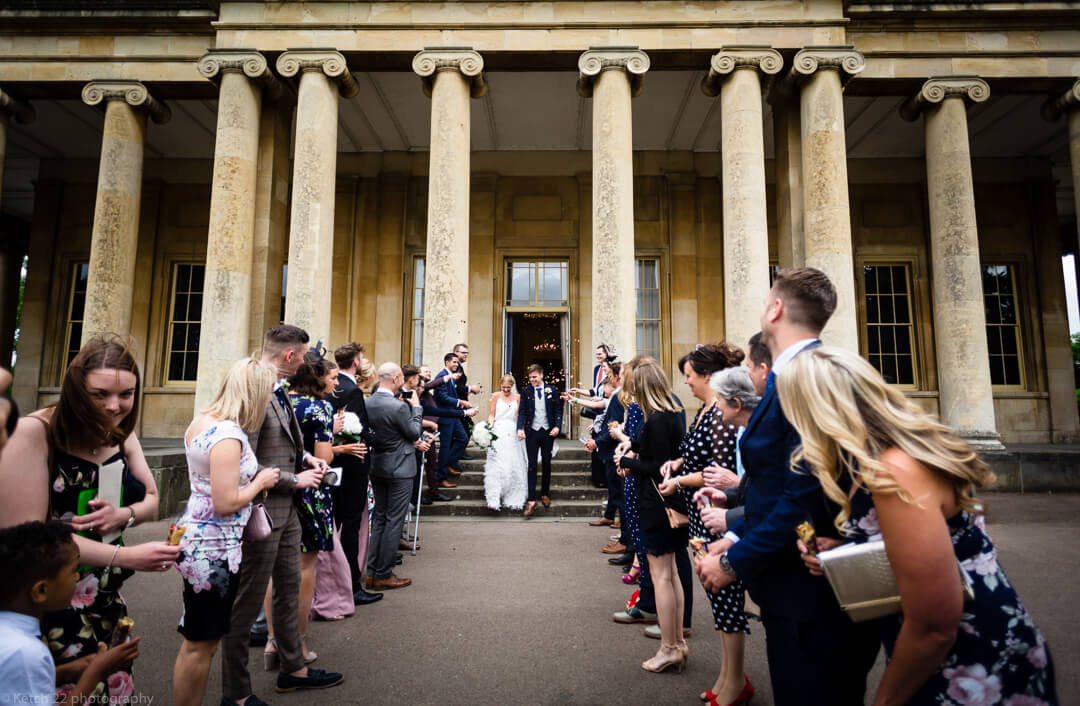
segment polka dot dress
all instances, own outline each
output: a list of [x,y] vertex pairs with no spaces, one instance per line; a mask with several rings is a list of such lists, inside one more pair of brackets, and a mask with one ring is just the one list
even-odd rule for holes
[[[736,465],[736,451],[737,427],[723,422],[719,410],[713,405],[699,411],[688,433],[684,436],[679,449],[681,457],[685,459],[679,475],[688,475],[700,472],[707,466],[714,465],[733,470]],[[737,581],[714,594],[708,594],[714,617],[715,628],[727,633],[750,632],[745,613],[744,583]],[[683,489],[689,511],[690,537],[705,537],[711,542],[718,538],[709,534],[703,523],[698,509],[692,498],[696,489]]]

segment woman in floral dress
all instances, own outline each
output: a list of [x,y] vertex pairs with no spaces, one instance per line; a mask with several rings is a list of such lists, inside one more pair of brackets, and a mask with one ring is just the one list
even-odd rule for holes
[[260,428],[276,381],[276,368],[248,357],[231,366],[214,401],[194,419],[184,435],[191,493],[184,512],[176,524],[185,530],[179,543],[183,553],[177,564],[183,580],[183,610],[177,630],[185,637],[175,661],[173,677],[173,704],[196,706],[203,702],[211,661],[222,637],[230,631],[232,607],[239,584],[243,534],[251,513],[253,500],[276,484],[280,469],[268,468],[261,471],[246,435]]
[[[117,339],[93,338],[84,345],[68,367],[57,404],[21,418],[0,462],[0,481],[6,492],[0,495],[0,521],[5,527],[50,518],[68,521],[76,531],[81,560],[79,581],[70,608],[44,616],[42,629],[56,665],[56,675],[61,694],[71,691],[101,642],[108,644],[118,620],[127,616],[127,608],[119,588],[136,571],[165,571],[173,566],[180,549],[159,541],[127,546],[119,532],[141,522],[153,520],[159,499],[153,477],[133,430],[137,422],[140,379],[138,367],[129,346]],[[130,667],[112,674],[91,693],[89,698],[122,701],[134,693]],[[118,463],[122,481],[121,503],[116,506],[97,496],[103,467],[114,473]]]
[[[1053,666],[1047,644],[999,564],[973,492],[993,481],[993,474],[967,443],[890,387],[867,361],[845,350],[823,347],[795,356],[778,380],[778,391],[785,413],[801,436],[802,446],[793,460],[810,465],[829,498],[841,508],[835,524],[849,540],[859,543],[881,536],[900,591],[902,614],[879,619],[889,661],[873,703],[1033,706],[1057,703]],[[799,545],[809,569],[820,574],[820,564]],[[973,589],[974,599],[965,597],[961,571]],[[818,549],[830,548],[820,541]]]

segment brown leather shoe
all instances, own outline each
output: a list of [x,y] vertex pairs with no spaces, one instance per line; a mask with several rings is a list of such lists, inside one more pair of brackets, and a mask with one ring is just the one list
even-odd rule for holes
[[627,550],[626,546],[618,542],[613,542],[603,547],[602,552],[606,554],[618,554],[625,553]]
[[[413,548],[413,544],[409,541],[403,538],[399,540],[399,550],[407,550],[411,551]],[[416,545],[416,549],[419,550],[421,546],[418,541]]]
[[551,503],[550,497],[545,495],[541,497],[541,501],[545,508],[546,507],[550,507]]
[[461,472],[452,467],[448,467],[447,472],[450,477],[457,477],[461,475]]
[[537,505],[536,501],[527,501],[523,514],[526,518],[532,516],[535,511]]
[[588,522],[589,526],[597,527],[604,526],[613,525],[613,520],[606,518],[602,517],[602,518]]
[[456,488],[457,484],[448,480],[443,480],[439,482],[439,488]]
[[621,526],[619,521],[616,521],[612,522],[611,527],[614,530],[621,529]]
[[373,588],[374,581],[373,576],[369,575],[365,578],[365,588],[369,589]]
[[390,576],[384,579],[374,581],[374,588],[378,590],[390,590],[405,587],[411,585],[412,581],[410,578],[400,578],[393,574],[390,575]]

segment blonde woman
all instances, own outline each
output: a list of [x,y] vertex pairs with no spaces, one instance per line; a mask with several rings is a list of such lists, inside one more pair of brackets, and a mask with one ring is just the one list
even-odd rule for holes
[[[1053,668],[1047,645],[997,561],[974,491],[991,483],[994,476],[969,445],[890,387],[867,361],[843,349],[821,347],[794,358],[778,383],[780,402],[803,442],[793,455],[791,464],[805,462],[819,479],[827,496],[842,508],[834,521],[844,537],[857,543],[881,534],[901,593],[902,615],[882,619],[883,641],[890,660],[874,699],[875,706],[890,704],[1057,703]],[[957,560],[974,589],[975,598],[965,603]],[[798,546],[811,573],[820,574],[820,563]]]
[[489,510],[496,512],[503,506],[519,511],[526,502],[527,466],[525,444],[516,437],[516,423],[521,395],[514,391],[516,382],[513,375],[507,373],[501,378],[499,393],[491,397],[488,421],[491,425],[496,438],[487,452],[484,471],[484,486],[486,503]]
[[182,553],[177,565],[183,579],[183,611],[178,630],[184,637],[174,666],[173,699],[176,704],[201,704],[204,696],[211,661],[222,636],[229,633],[233,600],[237,592],[242,554],[242,536],[251,512],[251,501],[278,482],[279,468],[260,469],[246,435],[260,428],[278,375],[274,366],[247,357],[232,365],[212,403],[195,417],[184,435],[191,493],[185,511],[176,524],[187,528],[180,542]]
[[[655,593],[656,610],[661,632],[661,646],[654,657],[641,664],[646,671],[661,672],[673,667],[681,672],[689,656],[682,625],[685,596],[676,565],[675,554],[685,550],[689,538],[687,528],[673,529],[669,523],[664,500],[656,487],[664,480],[660,470],[665,463],[679,456],[679,445],[684,433],[681,408],[673,398],[667,377],[659,366],[646,364],[635,367],[630,377],[635,401],[641,408],[645,422],[638,439],[633,441],[630,450],[620,458],[620,475],[633,474],[638,490],[639,521]],[[679,493],[667,501],[672,508],[686,515],[685,499]]]

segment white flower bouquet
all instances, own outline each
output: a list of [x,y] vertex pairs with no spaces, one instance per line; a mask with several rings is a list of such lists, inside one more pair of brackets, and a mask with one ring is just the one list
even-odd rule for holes
[[481,449],[486,450],[490,449],[493,445],[494,441],[498,439],[498,435],[494,434],[491,423],[485,422],[484,423],[475,425],[471,439],[471,443]]
[[344,412],[344,424],[342,429],[337,435],[337,440],[352,444],[361,441],[361,434],[363,430],[362,422],[359,420],[358,415],[352,412]]

